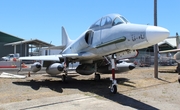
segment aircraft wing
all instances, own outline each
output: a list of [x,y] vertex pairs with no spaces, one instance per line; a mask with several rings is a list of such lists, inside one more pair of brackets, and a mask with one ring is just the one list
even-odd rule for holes
[[78,58],[80,60],[83,58],[88,58],[94,56],[94,54],[89,52],[84,52],[82,53],[65,54],[53,55],[41,56],[34,56],[24,57],[20,57],[19,60],[37,60],[52,61],[59,61],[60,58],[70,58],[74,59]]
[[36,56],[24,57],[20,57],[19,60],[38,60],[51,61],[59,61],[59,58],[69,57],[74,58],[78,57],[78,54],[61,54],[59,55],[55,55],[41,56]]
[[171,50],[159,51],[159,53],[163,53],[172,52],[176,52],[180,51],[180,49],[173,49]]
[[66,47],[62,45],[63,46],[52,46],[47,49],[58,49],[62,50]]

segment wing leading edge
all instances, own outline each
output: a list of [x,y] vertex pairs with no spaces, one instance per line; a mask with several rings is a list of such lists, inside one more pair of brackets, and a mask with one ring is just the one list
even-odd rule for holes
[[52,61],[59,61],[59,59],[64,58],[69,58],[74,59],[78,58],[80,60],[85,58],[89,59],[87,58],[95,56],[93,53],[87,52],[82,52],[84,53],[80,53],[68,54],[63,54],[55,55],[41,56],[36,56],[24,57],[20,57],[19,60],[37,60]]
[[20,57],[19,60],[38,60],[51,61],[59,61],[59,58],[72,57],[70,58],[77,57],[78,57],[78,54],[62,54],[58,55],[54,55],[42,56],[38,56],[24,57]]

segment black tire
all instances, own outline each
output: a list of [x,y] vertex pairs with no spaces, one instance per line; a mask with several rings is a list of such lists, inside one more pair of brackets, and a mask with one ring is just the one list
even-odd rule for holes
[[176,68],[177,73],[180,75],[180,65],[179,62]]
[[114,85],[110,88],[111,92],[111,93],[116,94],[117,92],[117,87],[118,86]]
[[62,82],[66,82],[66,75],[62,75]]
[[95,74],[95,81],[99,81],[100,79],[100,74]]
[[178,82],[180,83],[180,75],[178,78]]

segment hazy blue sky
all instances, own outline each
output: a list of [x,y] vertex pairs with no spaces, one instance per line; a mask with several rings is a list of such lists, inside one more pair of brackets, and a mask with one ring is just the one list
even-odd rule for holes
[[[64,26],[68,34],[71,39],[75,39],[78,37],[92,24],[101,17],[107,14],[114,13],[118,13],[122,15],[130,21],[131,23],[146,24],[154,25],[154,0],[0,0],[0,31],[28,40],[33,39],[37,39],[42,40],[46,42],[51,42],[55,45],[61,45],[61,26]],[[179,29],[180,21],[180,0],[158,0],[158,25],[167,28],[170,32],[170,36],[175,36],[176,32],[180,32],[180,27]]]

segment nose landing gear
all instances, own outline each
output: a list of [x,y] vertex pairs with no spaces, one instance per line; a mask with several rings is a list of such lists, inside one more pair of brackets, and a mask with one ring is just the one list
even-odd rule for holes
[[116,94],[117,92],[117,82],[115,78],[115,69],[116,67],[115,60],[114,56],[116,55],[112,54],[111,62],[112,70],[112,78],[110,79],[112,82],[112,84],[110,86],[110,92]]
[[117,81],[114,79],[109,79],[113,82],[112,83],[109,88],[110,88],[110,92],[116,94],[117,92]]

